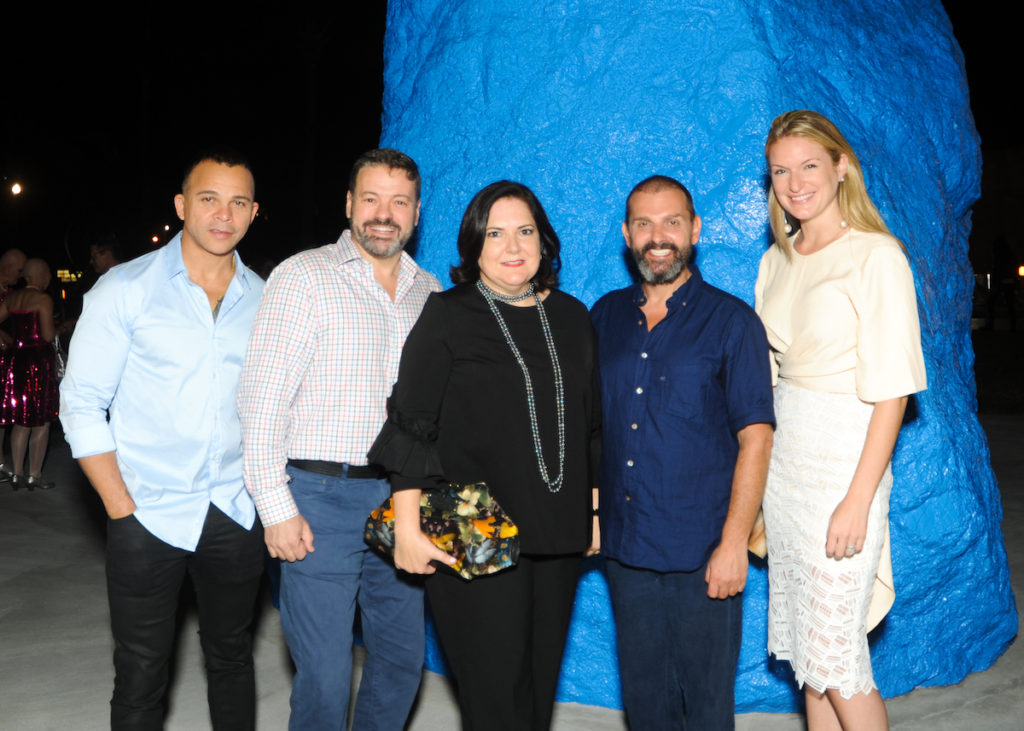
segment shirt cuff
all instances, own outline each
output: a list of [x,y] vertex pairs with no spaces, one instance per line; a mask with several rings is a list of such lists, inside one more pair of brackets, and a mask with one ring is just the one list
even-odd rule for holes
[[68,431],[65,436],[71,448],[72,456],[77,459],[115,451],[116,445],[107,423],[105,422],[78,428]]
[[257,494],[253,494],[253,501],[264,527],[280,523],[299,515],[300,513],[286,482],[272,488],[263,489]]

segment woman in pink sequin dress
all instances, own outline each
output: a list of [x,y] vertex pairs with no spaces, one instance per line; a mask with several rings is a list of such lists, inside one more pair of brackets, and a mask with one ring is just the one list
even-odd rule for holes
[[[12,425],[11,442],[13,474],[10,481],[15,490],[20,487],[48,489],[54,485],[42,478],[41,471],[48,441],[50,424],[58,415],[57,378],[52,344],[55,334],[53,318],[53,300],[45,291],[51,277],[49,267],[41,259],[29,259],[24,268],[25,288],[10,293],[0,307],[0,322],[10,318],[14,343],[7,350],[3,363],[2,401],[0,405],[0,424]],[[26,473],[25,457],[27,451],[29,459]]]

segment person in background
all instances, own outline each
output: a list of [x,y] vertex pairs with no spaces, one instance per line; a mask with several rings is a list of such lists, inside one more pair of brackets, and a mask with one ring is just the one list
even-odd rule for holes
[[[0,258],[0,302],[1,304],[21,277],[22,270],[26,262],[26,255],[18,249],[10,248]],[[6,353],[14,343],[10,329],[10,320],[0,324],[0,373],[7,373]],[[0,482],[9,481],[14,473],[11,466],[0,460]],[[2,452],[3,430],[0,426],[0,452]]]
[[90,246],[90,262],[96,274],[101,276],[114,266],[122,262],[120,251],[116,238],[112,235],[107,235],[102,237],[95,243]]
[[[24,265],[25,286],[8,294],[0,306],[0,322],[11,319],[13,344],[6,352],[3,361],[2,401],[0,405],[0,423],[11,426],[12,473],[9,478],[14,490],[25,486],[28,490],[53,488],[54,482],[42,478],[42,467],[47,449],[50,425],[58,416],[58,382],[55,363],[55,352],[51,344],[55,336],[53,301],[46,291],[51,279],[50,267],[41,259],[29,259]],[[25,458],[27,452],[29,458],[26,472]]]

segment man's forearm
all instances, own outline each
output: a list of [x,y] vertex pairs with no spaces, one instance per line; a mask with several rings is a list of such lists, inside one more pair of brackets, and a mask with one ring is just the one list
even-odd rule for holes
[[739,450],[734,475],[729,509],[722,533],[722,544],[746,544],[763,497],[773,439],[773,430],[770,424],[759,423],[749,425],[738,432]]
[[118,467],[115,452],[108,452],[79,458],[79,463],[83,471],[102,500],[108,516],[114,519],[122,518],[133,513],[137,507],[128,491]]

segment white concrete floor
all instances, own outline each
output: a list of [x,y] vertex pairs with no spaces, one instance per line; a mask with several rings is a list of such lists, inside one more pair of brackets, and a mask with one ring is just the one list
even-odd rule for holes
[[[103,564],[103,518],[100,506],[56,432],[46,471],[59,485],[49,492],[12,492],[7,484],[0,485],[0,636],[0,731],[100,730],[108,727],[108,703],[112,682],[111,653]],[[888,702],[892,728],[901,731],[1012,731],[1024,730],[1024,649],[1015,643],[990,670],[970,676],[956,686],[920,689]],[[1024,453],[1021,449],[1024,415],[990,415],[983,418],[1004,503],[1004,529],[1011,560],[1011,575],[1020,610],[1024,548]],[[256,633],[259,729],[286,729],[292,669],[275,610],[267,603]],[[182,625],[167,722],[169,731],[195,731],[209,728],[203,671],[194,615],[189,614]],[[458,713],[446,679],[426,671],[418,703],[408,728],[415,731],[458,728]],[[553,724],[556,731],[617,731],[627,728],[623,715],[615,710],[559,703]],[[736,717],[739,731],[797,731],[806,727],[798,714],[743,714]]]

